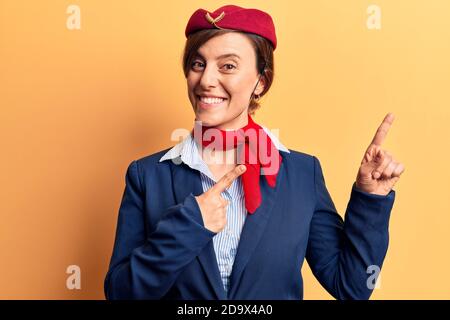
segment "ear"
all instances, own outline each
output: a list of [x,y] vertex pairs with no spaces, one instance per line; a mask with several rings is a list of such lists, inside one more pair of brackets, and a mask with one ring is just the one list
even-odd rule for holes
[[255,90],[255,95],[259,95],[263,92],[266,85],[266,79],[263,74],[262,76],[261,74],[259,82]]

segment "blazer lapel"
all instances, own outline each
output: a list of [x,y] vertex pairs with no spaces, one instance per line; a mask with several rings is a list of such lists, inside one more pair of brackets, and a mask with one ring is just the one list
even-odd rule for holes
[[[199,171],[192,169],[180,161],[182,160],[177,158],[172,163],[172,182],[176,203],[181,203],[191,192],[196,196],[202,194],[203,190]],[[213,245],[212,239],[204,248],[197,257],[218,299],[222,300],[226,299],[226,294],[220,274]],[[181,163],[177,165],[174,163]]]
[[271,188],[266,182],[265,178],[261,177],[260,184],[261,193],[263,201],[258,209],[251,215],[247,215],[241,234],[237,251],[233,266],[232,272],[230,278],[230,285],[228,297],[232,300],[239,286],[241,276],[252,254],[255,250],[264,232],[264,230],[272,212],[273,206],[277,199],[278,191],[283,181],[284,162],[282,160],[275,187]]

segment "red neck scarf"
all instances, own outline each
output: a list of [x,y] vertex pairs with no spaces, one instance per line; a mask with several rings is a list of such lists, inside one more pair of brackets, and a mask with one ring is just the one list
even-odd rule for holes
[[262,201],[259,182],[261,173],[263,174],[269,186],[273,188],[276,184],[276,179],[282,159],[280,153],[262,127],[255,123],[249,114],[248,117],[248,124],[237,130],[226,131],[212,127],[199,126],[201,130],[196,129],[191,132],[195,140],[205,148],[207,147],[222,151],[237,148],[238,158],[237,160],[238,164],[245,164],[247,169],[242,175],[243,186],[245,198],[245,205],[249,214],[253,214],[260,205]]

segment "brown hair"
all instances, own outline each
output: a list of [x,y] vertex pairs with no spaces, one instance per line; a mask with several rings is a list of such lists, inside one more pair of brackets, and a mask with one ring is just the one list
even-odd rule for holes
[[[259,98],[267,93],[273,81],[274,73],[273,45],[268,40],[258,35],[252,33],[240,32],[247,36],[251,41],[255,50],[256,56],[256,67],[258,71],[262,71],[265,65],[265,69],[261,78],[265,80],[265,85],[263,90],[257,97],[253,96],[250,102],[248,112],[252,116],[259,107],[260,109]],[[187,77],[197,50],[210,39],[216,36],[236,31],[216,29],[204,29],[191,34],[186,41],[182,61],[183,69],[185,77]]]

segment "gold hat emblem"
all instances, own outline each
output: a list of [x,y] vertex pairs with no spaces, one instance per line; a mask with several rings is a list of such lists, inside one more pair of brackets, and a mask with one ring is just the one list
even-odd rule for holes
[[207,12],[205,16],[207,21],[212,24],[216,27],[220,29],[223,29],[216,25],[217,21],[218,22],[224,18],[225,14],[225,12],[223,12],[216,18],[215,19],[211,17],[211,15]]

